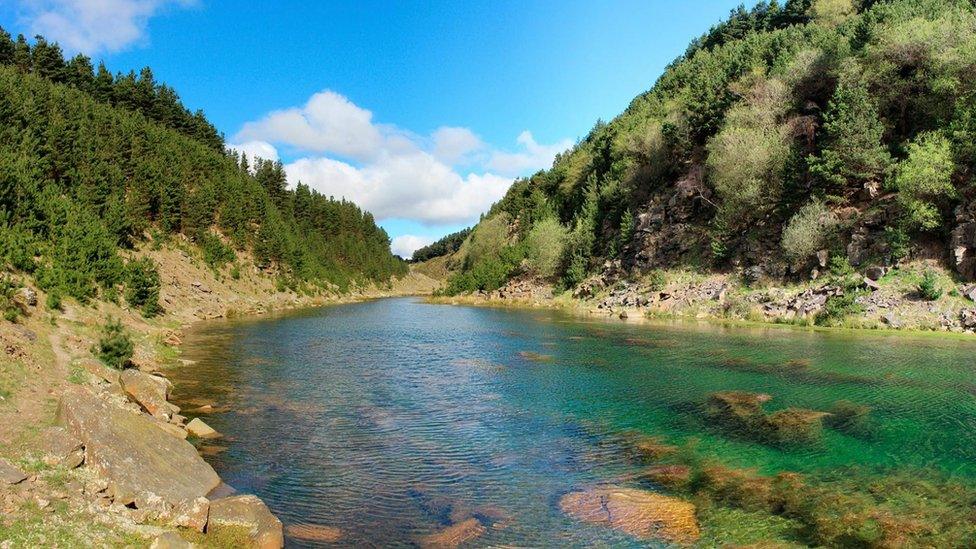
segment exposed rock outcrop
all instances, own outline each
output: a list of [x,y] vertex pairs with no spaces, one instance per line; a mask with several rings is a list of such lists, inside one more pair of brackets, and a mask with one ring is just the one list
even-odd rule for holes
[[188,442],[169,435],[153,419],[125,408],[112,401],[105,395],[97,395],[84,387],[69,387],[60,400],[57,415],[57,421],[84,444],[86,464],[110,482],[110,490],[116,501],[124,504],[134,502],[138,496],[145,499],[157,497],[171,507],[206,495],[220,484],[220,478]]

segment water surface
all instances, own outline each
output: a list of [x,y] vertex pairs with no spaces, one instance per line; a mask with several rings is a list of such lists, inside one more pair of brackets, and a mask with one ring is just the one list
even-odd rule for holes
[[[229,485],[261,496],[286,524],[317,524],[341,527],[344,546],[408,545],[450,523],[444,509],[488,507],[510,517],[476,541],[475,545],[560,546],[629,546],[638,542],[620,533],[567,519],[558,509],[559,497],[569,491],[604,482],[619,482],[638,469],[618,441],[631,430],[664,437],[674,445],[697,439],[697,449],[735,467],[753,467],[765,473],[788,471],[810,473],[852,466],[878,471],[923,469],[966,479],[976,478],[976,379],[973,374],[975,344],[962,340],[688,324],[640,325],[582,319],[551,311],[519,311],[426,304],[412,299],[387,299],[261,319],[206,323],[187,339],[185,356],[199,362],[176,372],[177,400],[185,409],[210,400],[219,410],[204,420],[227,436],[204,449],[208,459]],[[696,410],[710,393],[729,389],[771,394],[770,411],[791,406],[827,411],[840,398],[871,406],[876,428],[871,437],[854,437],[828,428],[822,444],[792,448],[772,447],[709,427]]]

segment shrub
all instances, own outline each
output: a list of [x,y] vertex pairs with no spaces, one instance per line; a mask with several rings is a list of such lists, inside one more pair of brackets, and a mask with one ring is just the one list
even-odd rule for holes
[[204,261],[213,269],[218,270],[224,265],[236,260],[236,255],[233,249],[228,246],[217,236],[207,231],[202,231],[198,237],[199,244],[203,253]]
[[0,277],[0,310],[2,310],[3,318],[10,322],[15,322],[20,315],[21,311],[15,300],[15,295],[19,285],[13,281],[10,277],[4,275]]
[[898,192],[898,201],[905,214],[910,225],[921,230],[930,230],[938,228],[941,223],[939,204],[957,195],[951,180],[954,168],[950,141],[939,132],[930,132],[921,135],[909,145],[908,157],[898,165],[893,183]]
[[134,307],[140,308],[144,316],[150,318],[159,314],[162,310],[159,303],[160,279],[157,267],[149,257],[129,261],[125,270],[126,286],[125,297],[127,302]]
[[46,295],[46,307],[50,310],[55,311],[53,310],[61,311],[63,307],[62,300],[62,296],[59,290],[53,289]]
[[127,367],[134,351],[134,345],[130,337],[118,319],[110,318],[102,328],[102,333],[94,352],[106,365],[116,369],[123,369]]
[[837,324],[849,316],[863,313],[863,306],[856,302],[860,292],[848,291],[840,295],[834,295],[829,297],[826,302],[823,310],[818,313],[815,319],[815,324],[823,326],[828,326]]
[[923,274],[922,279],[918,287],[919,294],[925,299],[931,301],[935,301],[942,297],[943,293],[943,289],[939,285],[938,275],[933,270],[926,270]]
[[551,278],[556,274],[566,241],[568,237],[568,231],[555,217],[548,217],[537,222],[530,231],[526,239],[527,247],[527,265],[532,272],[543,278]]
[[787,256],[794,261],[802,261],[807,259],[819,250],[824,248],[835,229],[838,223],[838,219],[826,206],[822,200],[814,199],[802,207],[790,220],[783,231],[782,240],[782,246]]

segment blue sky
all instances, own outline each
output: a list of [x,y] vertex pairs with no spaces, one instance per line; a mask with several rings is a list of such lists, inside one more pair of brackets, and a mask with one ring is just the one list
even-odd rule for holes
[[174,86],[191,109],[202,108],[232,144],[252,154],[282,159],[292,182],[300,179],[326,194],[347,197],[373,212],[395,240],[394,250],[402,253],[476,221],[479,214],[502,195],[512,179],[549,166],[554,154],[584,136],[598,118],[610,119],[624,109],[632,98],[650,87],[671,59],[739,3],[735,0],[668,1],[658,0],[583,1],[269,2],[213,0],[0,0],[0,25],[14,33],[41,34],[60,42],[68,52],[80,51],[105,62],[113,72],[151,66],[158,79]]

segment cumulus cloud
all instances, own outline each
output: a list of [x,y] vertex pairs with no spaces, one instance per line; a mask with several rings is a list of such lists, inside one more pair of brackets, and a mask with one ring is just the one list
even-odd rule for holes
[[380,127],[372,123],[372,112],[359,107],[340,94],[327,90],[314,94],[304,106],[271,112],[260,120],[246,123],[237,135],[237,139],[279,142],[307,151],[319,153],[332,153],[362,160],[374,157],[388,144],[393,145],[398,136],[392,135],[387,144]]
[[23,25],[28,28],[31,35],[41,34],[50,40],[58,42],[68,52],[84,52],[90,55],[100,52],[114,52],[119,51],[145,38],[148,20],[168,6],[184,7],[193,4],[195,0],[22,0],[20,18]]
[[551,167],[555,155],[568,149],[574,144],[568,138],[551,145],[544,145],[537,143],[530,131],[526,130],[518,136],[517,143],[523,147],[523,151],[513,153],[500,151],[493,153],[487,165],[491,169],[501,173],[514,175],[532,172]]
[[431,137],[433,144],[433,155],[440,160],[451,165],[461,161],[469,154],[480,150],[485,146],[480,138],[468,128],[458,127],[440,127],[432,133]]
[[271,144],[264,141],[257,140],[253,141],[248,141],[241,143],[226,144],[227,150],[234,150],[247,157],[250,166],[255,166],[255,159],[260,159],[276,161],[279,157],[277,149]]
[[412,258],[413,253],[420,248],[428,245],[432,243],[434,239],[427,237],[406,234],[393,238],[391,244],[391,251],[395,254],[407,259]]
[[359,167],[331,158],[303,158],[285,166],[289,181],[293,185],[300,181],[326,195],[347,198],[373,213],[379,219],[410,219],[430,225],[470,222],[503,196],[511,183],[510,178],[489,174],[470,174],[462,176],[427,153],[420,151],[411,154],[385,155],[375,163]]
[[[284,147],[299,158],[285,165],[290,185],[302,182],[326,195],[351,200],[373,213],[377,219],[408,219],[429,225],[472,223],[507,191],[513,177],[550,165],[554,155],[572,144],[567,140],[551,145],[538,144],[527,130],[518,137],[518,152],[503,152],[491,149],[469,128],[442,126],[427,136],[420,136],[393,125],[376,123],[372,113],[334,91],[325,90],[312,96],[303,106],[274,111],[255,121],[246,123],[234,137],[235,148],[260,156],[259,151]],[[468,168],[463,172],[456,169],[460,164]]]

